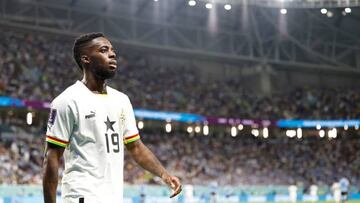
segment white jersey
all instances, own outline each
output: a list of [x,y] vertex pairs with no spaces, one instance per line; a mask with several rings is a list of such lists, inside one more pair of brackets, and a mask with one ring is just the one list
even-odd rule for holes
[[339,182],[341,192],[348,192],[350,183],[348,179],[346,178],[341,178]]
[[75,84],[69,87],[56,98],[52,101],[46,136],[46,141],[60,146],[65,147],[64,156],[65,168],[62,180],[62,195],[63,203],[78,203],[80,198],[83,198],[85,203],[119,203],[123,202],[123,181],[124,149],[123,145],[134,141],[140,138],[136,124],[132,106],[128,97],[124,94],[114,89],[107,86],[107,94],[96,94],[92,92],[81,82],[77,81]]

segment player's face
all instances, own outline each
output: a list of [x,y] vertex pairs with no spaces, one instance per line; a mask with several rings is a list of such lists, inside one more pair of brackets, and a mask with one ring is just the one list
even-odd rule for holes
[[108,79],[114,77],[117,68],[117,64],[115,51],[111,43],[107,39],[103,37],[99,37],[92,40],[90,45],[88,54],[87,54],[89,58],[89,68],[92,73],[98,78],[103,80]]

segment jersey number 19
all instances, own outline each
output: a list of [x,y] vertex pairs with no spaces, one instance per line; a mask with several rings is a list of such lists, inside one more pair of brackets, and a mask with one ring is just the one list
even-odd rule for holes
[[111,143],[112,147],[111,147],[114,153],[118,153],[120,150],[119,140],[119,136],[118,133],[113,133],[109,136],[106,132],[105,134],[106,142],[107,153],[110,153],[109,138],[110,136],[111,140]]

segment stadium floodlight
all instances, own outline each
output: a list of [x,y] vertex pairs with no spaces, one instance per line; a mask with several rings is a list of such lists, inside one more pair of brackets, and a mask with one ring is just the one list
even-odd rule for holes
[[316,127],[317,130],[320,130],[321,129],[321,125],[319,124],[317,124]]
[[348,7],[344,9],[345,13],[351,13],[351,8]]
[[241,124],[238,125],[238,130],[241,130],[239,131],[243,130],[244,126]]
[[229,4],[225,4],[224,7],[225,10],[231,10],[232,6]]
[[335,128],[333,128],[333,133],[334,133],[333,137],[336,138],[337,136],[337,129]]
[[201,129],[201,127],[200,126],[196,126],[195,128],[195,132],[198,133],[200,133]]
[[332,18],[334,14],[332,13],[334,12],[329,11],[326,13],[327,17],[331,18],[331,16]]
[[209,134],[209,129],[208,125],[204,125],[203,128],[203,133],[205,136]]
[[324,15],[328,12],[326,8],[323,8],[319,11]]
[[196,1],[194,0],[190,0],[189,2],[188,0],[188,5],[191,6],[195,6],[196,5]]
[[334,128],[328,131],[328,137],[331,138],[336,138],[337,136],[337,130],[338,129]]
[[236,137],[237,135],[237,129],[234,125],[231,129],[231,135],[232,137]]
[[268,128],[265,127],[263,130],[263,136],[265,139],[269,137],[269,133]]
[[283,9],[285,8],[281,9],[280,8],[280,13],[284,15],[287,14],[287,9]]
[[166,123],[165,128],[166,132],[169,133],[173,130],[172,129],[171,123],[167,122],[169,123]]
[[300,140],[302,137],[302,129],[301,128],[297,128],[297,136]]
[[28,125],[31,125],[33,121],[33,117],[32,112],[28,112],[26,117],[26,121]]
[[294,130],[286,130],[286,136],[290,137],[291,138],[295,137],[296,135],[296,131]]
[[144,122],[143,121],[139,121],[138,123],[138,127],[139,129],[143,129],[144,127]]
[[346,123],[344,126],[344,130],[347,131],[349,127],[348,126]]
[[190,133],[194,132],[193,131],[193,127],[189,126],[187,128],[187,132]]
[[251,134],[255,136],[256,137],[260,136],[259,135],[259,130],[257,129],[252,129],[251,132]]
[[212,9],[213,7],[212,3],[206,3],[205,6],[207,9]]

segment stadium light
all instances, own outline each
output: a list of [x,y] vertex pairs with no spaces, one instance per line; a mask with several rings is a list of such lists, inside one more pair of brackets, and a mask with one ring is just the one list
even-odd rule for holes
[[196,126],[195,128],[195,132],[198,133],[200,133],[201,129],[201,127],[200,126]]
[[213,7],[212,3],[206,3],[205,6],[207,9],[212,9]]
[[169,123],[166,123],[165,128],[166,132],[169,133],[173,130],[172,129],[171,123],[167,122]]
[[239,131],[243,130],[244,126],[241,124],[238,125],[238,130],[241,130]]
[[316,127],[317,130],[320,130],[321,129],[321,125],[319,124],[317,124]]
[[349,13],[347,14],[351,13],[351,8],[348,7],[344,9],[345,13]]
[[259,130],[257,129],[252,129],[251,132],[251,134],[255,136],[256,137],[260,136],[259,135]]
[[265,127],[263,130],[263,136],[265,139],[269,137],[269,133],[268,128]]
[[348,126],[346,123],[344,126],[344,130],[347,131],[349,127]]
[[143,129],[144,127],[144,122],[143,121],[139,121],[138,123],[138,127],[139,129]]
[[325,135],[325,131],[324,130],[320,130],[319,133],[319,135],[322,139]]
[[325,8],[323,8],[320,10],[321,14],[325,15],[327,13],[327,9]]
[[231,129],[231,135],[232,137],[236,137],[237,135],[237,129],[234,125]]
[[331,16],[332,18],[334,14],[332,13],[334,12],[329,11],[326,13],[327,17],[331,18]]
[[302,129],[301,128],[297,128],[297,138],[301,139],[302,137]]
[[153,0],[154,2],[158,2],[158,0]]
[[209,129],[208,125],[204,125],[203,128],[203,133],[205,136],[209,134]]
[[190,0],[189,2],[188,0],[188,5],[191,6],[195,6],[196,5],[196,1],[194,0]]
[[296,135],[296,131],[294,130],[286,130],[286,136],[290,137],[291,138],[295,137]]
[[287,9],[283,9],[285,8],[281,9],[280,8],[280,13],[284,15],[287,14]]
[[331,138],[336,138],[337,136],[337,130],[338,129],[334,128],[328,131],[328,137]]
[[230,4],[226,4],[225,6],[224,4],[224,9],[229,11],[230,9],[231,11],[232,6]]
[[193,131],[193,128],[190,126],[187,127],[187,132],[190,133],[194,132]]
[[26,117],[26,121],[28,125],[31,125],[33,121],[33,116],[31,112],[28,112]]

